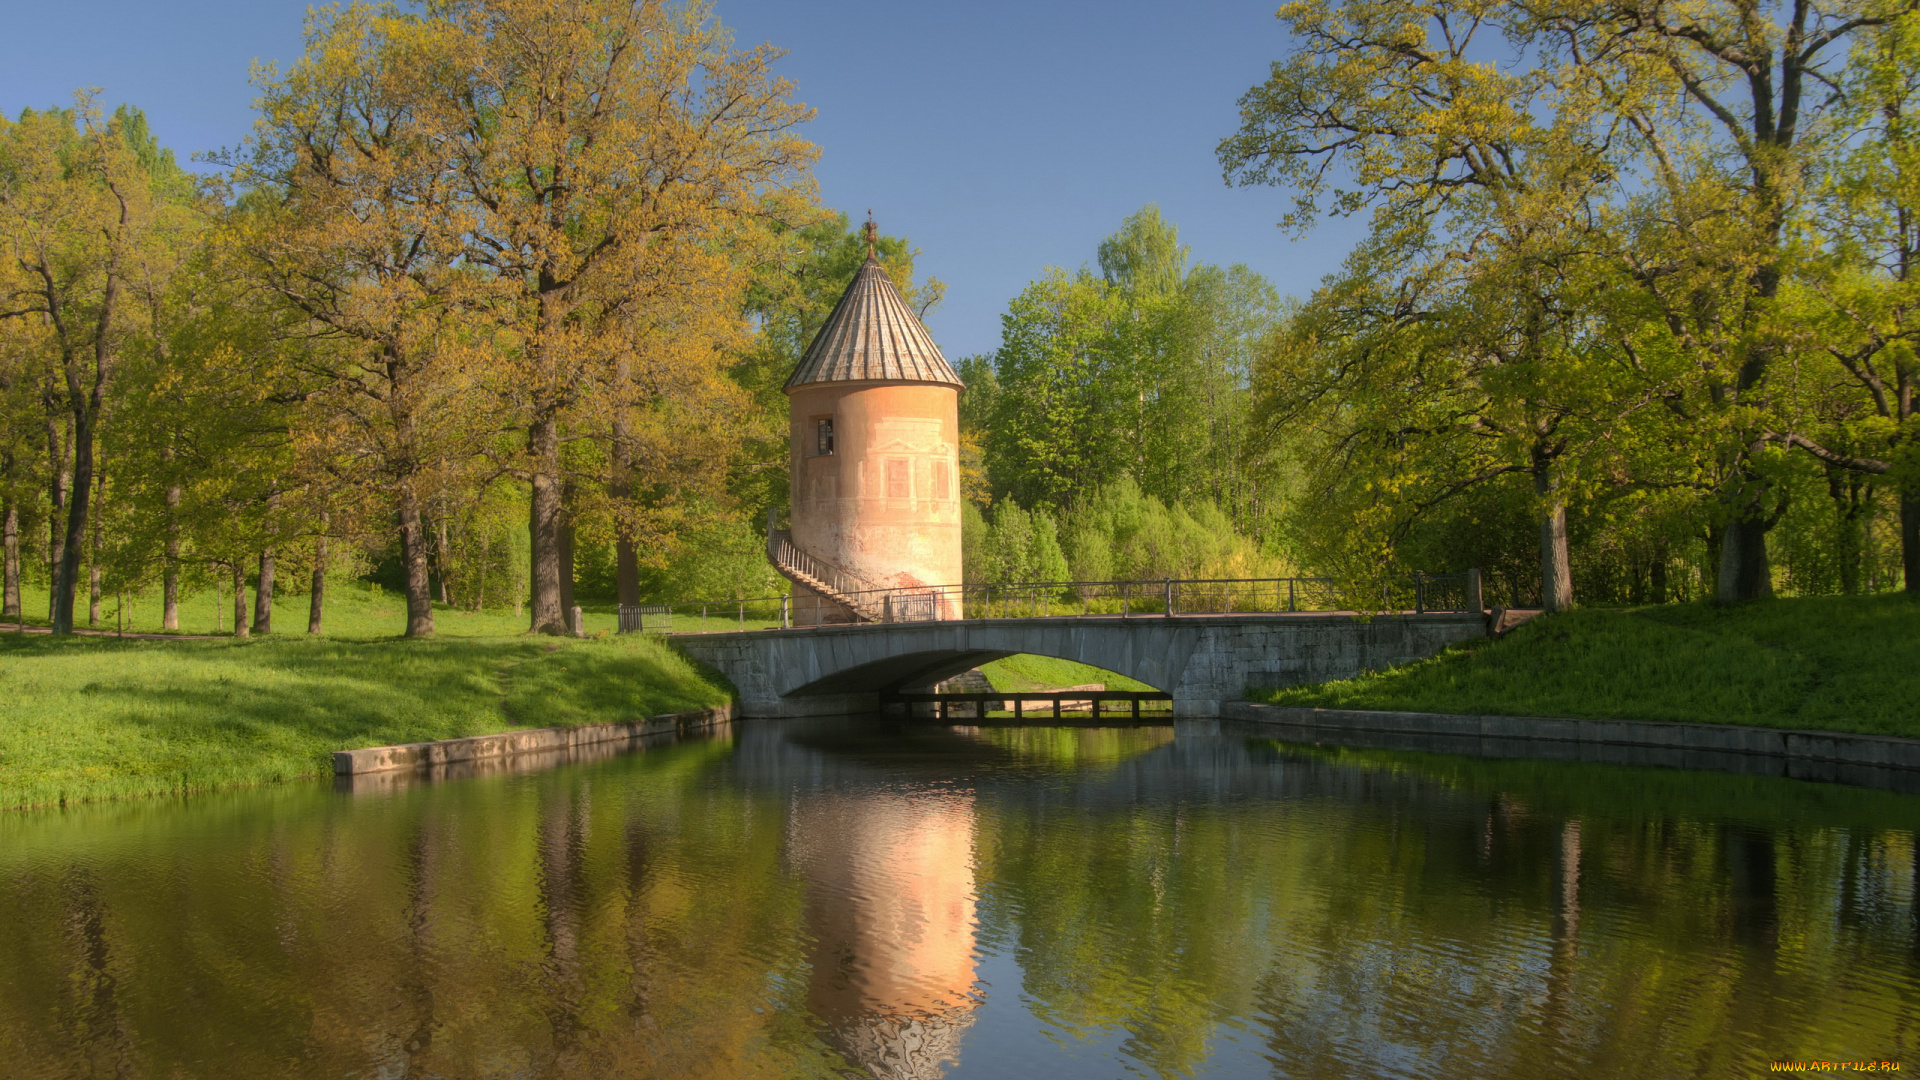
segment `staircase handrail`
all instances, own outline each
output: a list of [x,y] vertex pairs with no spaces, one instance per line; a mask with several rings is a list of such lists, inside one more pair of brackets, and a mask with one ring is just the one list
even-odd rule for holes
[[875,603],[873,597],[890,592],[813,555],[794,544],[788,531],[775,529],[768,533],[768,555],[775,566],[793,576],[805,577],[831,594],[830,598],[868,619],[879,620],[884,602]]

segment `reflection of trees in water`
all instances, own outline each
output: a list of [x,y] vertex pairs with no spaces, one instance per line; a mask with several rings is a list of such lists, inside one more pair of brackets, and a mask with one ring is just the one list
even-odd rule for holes
[[68,999],[61,1003],[68,1037],[83,1048],[88,1062],[84,1076],[128,1076],[136,1061],[132,1031],[120,1004],[114,956],[100,891],[89,867],[74,867],[65,877],[62,890],[65,909],[64,927],[71,952],[71,978],[63,988]]
[[[1169,1076],[1197,1069],[1234,1027],[1257,1033],[1278,1075],[1639,1076],[1704,1061],[1700,1075],[1737,1075],[1795,1047],[1846,1045],[1897,1058],[1916,1013],[1901,996],[1911,984],[1913,862],[1908,831],[1778,825],[1730,830],[1715,821],[1664,818],[1606,796],[1554,790],[1555,769],[1542,769],[1543,785],[1488,799],[1399,767],[1356,769],[1319,758],[1203,740],[1143,755],[1089,785],[982,789],[980,834],[983,934],[1015,940],[1034,1013],[1072,1039],[1118,1032],[1128,1055]],[[1846,901],[1849,880],[1868,882],[1859,902]],[[1800,949],[1789,964],[1782,953],[1789,928]],[[1254,766],[1247,783],[1214,783]],[[1879,973],[1857,979],[1845,973],[1854,963]],[[1872,859],[1847,854],[1863,846],[1883,852]]]
[[587,987],[581,952],[587,883],[585,877],[587,819],[590,813],[588,788],[568,784],[546,799],[536,828],[535,845],[538,850],[536,910],[541,921],[545,991],[538,999],[547,1017],[555,1055],[564,1056],[577,1050]]
[[944,733],[919,742],[769,730],[775,741],[738,755],[697,745],[546,775],[352,798],[291,789],[166,806],[102,808],[0,820],[0,1073],[31,1075],[392,1075],[591,1077],[841,1077],[851,1065],[883,1078],[940,1075],[970,1029],[976,940],[1013,952],[1031,1008],[1063,1038],[1114,1034],[1143,1073],[1195,1072],[1230,1034],[1284,1075],[1581,1076],[1741,1075],[1774,1053],[1907,1057],[1920,964],[1919,851],[1898,797],[1674,774],[1690,794],[1645,798],[1662,777],[1541,767],[1532,774],[1390,756],[1362,761],[1223,740]]
[[[800,888],[783,872],[784,808],[765,799],[705,783],[720,747],[693,746],[509,783],[456,784],[365,799],[279,793],[272,799],[209,798],[205,810],[151,812],[96,860],[64,854],[79,832],[56,829],[25,864],[18,848],[0,848],[0,1043],[13,1051],[0,1075],[45,1075],[694,1077],[834,1077],[836,1061],[808,1021]],[[52,868],[91,868],[82,886],[64,891]],[[68,1004],[48,1010],[48,987],[61,987]]]

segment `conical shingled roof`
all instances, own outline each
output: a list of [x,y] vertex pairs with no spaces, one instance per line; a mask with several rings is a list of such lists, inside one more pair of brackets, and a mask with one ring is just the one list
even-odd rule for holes
[[871,253],[802,357],[785,386],[789,390],[805,384],[839,381],[898,381],[936,383],[965,388],[918,318],[907,305],[878,260]]

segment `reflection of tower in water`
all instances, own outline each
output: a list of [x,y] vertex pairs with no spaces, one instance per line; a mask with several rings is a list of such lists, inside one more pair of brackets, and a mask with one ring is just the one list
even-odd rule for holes
[[824,794],[799,803],[790,822],[789,852],[807,883],[807,923],[814,939],[809,1004],[826,1026],[834,1046],[849,1060],[880,1080],[918,1080],[942,1076],[958,1059],[959,1045],[977,1004],[974,989],[973,797],[966,794]]

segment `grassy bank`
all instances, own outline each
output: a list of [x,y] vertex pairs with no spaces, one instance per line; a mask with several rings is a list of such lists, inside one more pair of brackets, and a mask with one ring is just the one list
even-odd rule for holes
[[425,641],[284,632],[250,641],[154,641],[91,637],[64,639],[0,632],[0,808],[183,792],[325,775],[332,750],[484,734],[513,728],[609,721],[697,708],[726,701],[729,694],[660,642],[635,635],[587,640],[529,638],[523,635],[456,636],[457,620],[442,618],[442,637]]
[[1699,604],[1574,612],[1534,620],[1501,640],[1472,642],[1426,661],[1350,680],[1262,693],[1257,699],[1298,706],[1459,713],[1688,721],[1822,729],[1920,737],[1920,604],[1902,595],[1777,600],[1724,609]]
[[[330,637],[363,638],[400,635],[406,627],[405,597],[364,581],[338,580],[328,587],[323,615],[323,632]],[[89,626],[87,597],[83,594],[75,605],[75,625],[81,628],[146,633],[160,633],[163,608],[156,590],[139,596],[104,596],[98,625]],[[528,615],[509,606],[474,611],[435,604],[436,633],[442,636],[506,636],[526,631]],[[202,589],[183,593],[179,601],[180,635],[230,634],[233,628],[231,591]],[[310,598],[307,592],[284,589],[275,594],[273,623],[278,636],[304,635],[308,625]],[[26,626],[46,626],[48,601],[45,586],[30,585],[22,591]],[[586,633],[614,633],[618,619],[611,604],[582,604]],[[12,627],[12,619],[0,624],[0,632]],[[305,579],[296,577],[291,584],[303,588]],[[248,612],[252,611],[252,593],[248,593]]]
[[1104,669],[1064,659],[1027,654],[1019,654],[982,665],[980,669],[996,691],[1042,691],[1073,686],[1104,684],[1108,690],[1152,690],[1148,685]]

